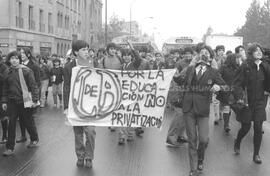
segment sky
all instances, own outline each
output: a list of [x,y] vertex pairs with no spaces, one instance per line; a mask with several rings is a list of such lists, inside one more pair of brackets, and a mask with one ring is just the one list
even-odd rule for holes
[[[154,34],[157,45],[160,47],[165,40],[171,37],[188,36],[202,38],[203,34],[205,34],[210,25],[213,29],[213,33],[223,33],[231,35],[235,32],[237,28],[245,24],[245,15],[247,10],[250,6],[252,0],[107,0],[108,16],[108,21],[113,14],[117,15],[121,19],[128,21],[130,20],[130,8],[132,13],[131,18],[139,23],[139,26],[142,31],[150,35]],[[103,23],[105,20],[105,0],[103,0]],[[260,0],[262,5],[265,0]]]

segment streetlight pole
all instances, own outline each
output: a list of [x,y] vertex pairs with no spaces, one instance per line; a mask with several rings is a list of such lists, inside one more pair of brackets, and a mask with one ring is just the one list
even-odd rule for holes
[[137,0],[133,0],[130,4],[130,27],[129,25],[130,29],[130,32],[129,30],[130,36],[131,38],[132,33],[132,29],[131,31],[132,25],[132,7],[133,3]]
[[105,0],[105,45],[107,45],[107,0]]

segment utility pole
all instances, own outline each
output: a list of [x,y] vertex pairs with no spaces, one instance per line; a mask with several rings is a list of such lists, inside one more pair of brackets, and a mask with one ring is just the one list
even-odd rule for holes
[[107,44],[107,0],[105,0],[105,47]]
[[130,36],[131,38],[132,32],[131,27],[132,27],[131,23],[132,17],[132,2],[130,5]]

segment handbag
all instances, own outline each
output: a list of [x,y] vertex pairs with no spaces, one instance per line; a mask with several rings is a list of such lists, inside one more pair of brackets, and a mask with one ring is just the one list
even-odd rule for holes
[[243,123],[248,122],[250,122],[252,118],[252,114],[249,108],[248,104],[247,93],[247,89],[245,89],[243,93],[243,100],[245,101],[241,102],[236,102],[230,103],[230,105],[231,109],[235,112],[236,116],[236,120],[239,122]]

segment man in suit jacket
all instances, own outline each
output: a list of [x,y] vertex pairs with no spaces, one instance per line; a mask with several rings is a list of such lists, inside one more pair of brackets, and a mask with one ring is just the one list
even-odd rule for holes
[[[91,126],[73,126],[73,128],[75,139],[75,149],[77,157],[77,165],[78,167],[82,167],[84,166],[88,168],[92,168],[92,161],[94,157],[95,137],[96,136],[95,127]],[[64,100],[64,113],[66,114],[68,107],[71,82],[72,70],[73,67],[78,66],[86,66],[93,67],[93,60],[91,63],[88,56],[89,45],[84,41],[82,40],[78,40],[72,43],[72,50],[75,57],[76,58],[64,66],[64,84],[63,88]],[[84,145],[84,142],[84,133],[86,137],[86,141]]]
[[[210,67],[210,60],[211,54],[210,56],[211,47],[205,46],[199,54],[200,58],[195,65],[189,66],[184,74],[174,77],[175,82],[185,87],[185,91],[183,97],[183,110],[186,127],[186,130],[189,142],[190,173],[190,175],[194,175],[199,171],[203,171],[203,163],[205,150],[208,142],[209,126],[209,120],[210,104],[212,96],[211,95],[212,92],[217,92],[221,90],[221,85],[225,85],[225,83],[218,71]],[[199,144],[197,147],[197,136],[199,136]]]

